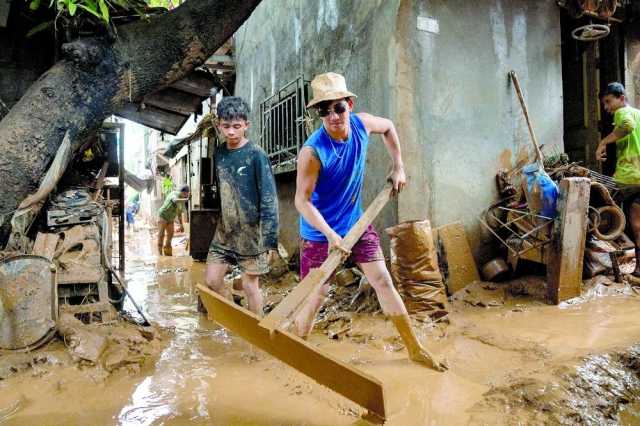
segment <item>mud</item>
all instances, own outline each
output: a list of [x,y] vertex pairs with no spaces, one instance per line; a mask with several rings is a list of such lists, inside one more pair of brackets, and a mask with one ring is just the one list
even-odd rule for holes
[[[330,328],[336,339],[329,339],[321,326],[310,338],[311,343],[383,381],[388,401],[388,425],[444,424],[638,424],[638,384],[640,328],[637,317],[640,301],[632,287],[603,278],[585,283],[583,297],[558,306],[549,306],[537,299],[541,281],[529,277],[520,283],[476,284],[475,299],[457,299],[451,303],[450,326],[416,323],[418,335],[436,354],[447,358],[450,370],[440,374],[409,361],[391,323],[373,311],[368,313],[327,309],[338,317]],[[130,290],[163,337],[158,348],[160,354],[141,364],[126,364],[108,371],[109,360],[119,360],[121,353],[106,348],[96,364],[75,361],[61,341],[56,341],[33,353],[0,353],[0,421],[4,424],[184,425],[188,424],[331,425],[365,424],[362,409],[242,341],[197,313],[194,285],[204,280],[204,265],[182,255],[183,250],[176,246],[173,258],[155,256],[151,250],[155,243],[147,231],[139,231],[128,244],[127,278]],[[272,304],[286,292],[294,276],[288,274],[263,287]],[[118,339],[126,342],[131,336],[110,335],[109,344]],[[356,285],[341,287],[350,293],[358,290]],[[138,331],[134,340],[148,338]],[[348,331],[340,331],[348,322]]]

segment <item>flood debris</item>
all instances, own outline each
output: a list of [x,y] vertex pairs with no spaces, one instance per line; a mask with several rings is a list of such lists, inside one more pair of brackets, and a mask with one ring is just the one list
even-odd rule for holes
[[94,324],[88,325],[79,320],[69,313],[63,313],[58,321],[58,331],[73,359],[77,362],[96,366],[100,365],[110,372],[126,365],[135,364],[139,366],[158,352],[160,339],[156,330],[151,327],[141,327],[123,321],[111,326],[106,326]]
[[[625,350],[606,354],[589,356],[579,361],[576,367],[563,366],[557,367],[544,378],[537,377],[519,378],[506,385],[498,386],[485,393],[483,400],[471,409],[474,413],[470,423],[513,424],[614,425],[619,424],[619,413],[625,405],[640,398],[640,348],[635,346]],[[496,421],[495,412],[501,412],[501,418]]]
[[452,297],[452,301],[461,301],[471,306],[482,307],[496,307],[504,305],[506,297],[506,288],[496,284],[488,282],[475,281],[456,293]]
[[7,406],[0,408],[0,423],[3,423],[8,420],[12,417],[19,412],[22,407],[26,402],[26,396],[22,395]]

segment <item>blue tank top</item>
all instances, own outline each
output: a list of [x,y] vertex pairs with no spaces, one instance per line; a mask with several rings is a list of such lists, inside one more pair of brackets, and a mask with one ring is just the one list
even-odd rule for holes
[[[369,141],[368,134],[360,118],[352,113],[350,117],[350,132],[347,142],[334,142],[323,126],[312,134],[304,144],[314,149],[321,163],[321,168],[314,192],[311,197],[312,204],[317,208],[331,228],[343,238],[363,213],[361,203],[367,149]],[[300,216],[300,234],[303,239],[313,241],[327,241],[324,235]]]

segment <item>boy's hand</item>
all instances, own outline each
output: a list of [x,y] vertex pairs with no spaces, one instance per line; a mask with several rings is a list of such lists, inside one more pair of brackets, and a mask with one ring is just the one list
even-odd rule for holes
[[279,252],[275,249],[270,249],[268,253],[268,262],[270,265],[277,261],[280,257]]

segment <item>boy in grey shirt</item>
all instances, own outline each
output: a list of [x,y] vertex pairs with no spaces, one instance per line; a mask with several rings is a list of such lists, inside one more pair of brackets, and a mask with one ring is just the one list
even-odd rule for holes
[[259,286],[259,276],[268,272],[268,261],[270,252],[277,250],[278,228],[278,203],[274,178],[269,160],[265,152],[258,146],[246,138],[245,133],[249,126],[249,108],[246,102],[238,97],[224,97],[217,107],[218,127],[226,142],[218,147],[214,160],[221,213],[207,259],[206,285],[218,293],[228,297],[231,290],[224,285],[224,278],[229,266],[238,266],[242,273],[242,282],[250,310],[260,316],[263,312],[262,295]]

